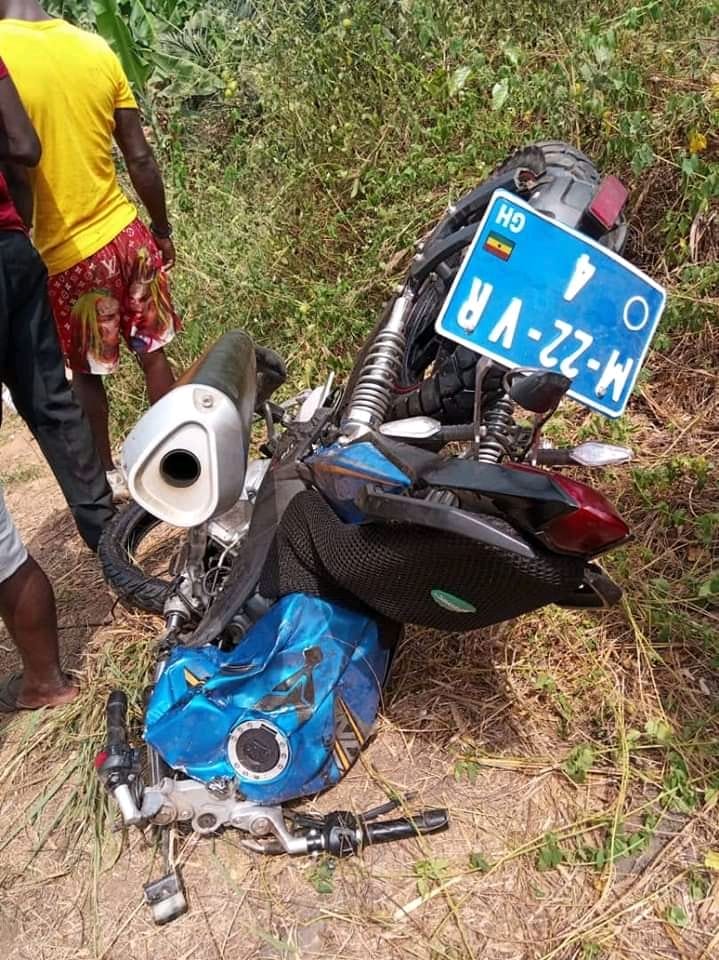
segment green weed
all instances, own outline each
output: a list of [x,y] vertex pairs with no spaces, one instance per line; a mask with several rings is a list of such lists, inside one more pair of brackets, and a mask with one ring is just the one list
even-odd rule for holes
[[446,877],[450,865],[449,861],[443,858],[431,858],[416,861],[413,866],[413,870],[416,880],[417,891],[420,896],[424,896],[437,886],[441,884]]
[[335,864],[334,860],[328,858],[323,860],[310,870],[307,876],[308,881],[319,894],[331,894],[334,889],[334,880]]
[[575,748],[564,763],[563,768],[569,777],[577,783],[582,783],[586,782],[587,774],[594,764],[596,756],[593,748],[586,743]]
[[35,464],[24,466],[19,466],[9,471],[0,472],[0,485],[7,487],[14,485],[18,485],[38,479],[42,474],[42,468]]

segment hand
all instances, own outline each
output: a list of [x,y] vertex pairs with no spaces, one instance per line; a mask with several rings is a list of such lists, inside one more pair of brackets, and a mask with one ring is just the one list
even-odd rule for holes
[[154,240],[161,254],[163,262],[163,270],[169,270],[174,266],[176,257],[174,245],[171,238],[159,238],[155,236]]

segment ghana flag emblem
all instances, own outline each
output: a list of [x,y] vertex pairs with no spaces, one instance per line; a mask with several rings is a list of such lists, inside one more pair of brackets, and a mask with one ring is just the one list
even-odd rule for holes
[[490,231],[485,241],[483,247],[486,251],[496,256],[506,262],[510,257],[514,248],[515,243],[507,238]]

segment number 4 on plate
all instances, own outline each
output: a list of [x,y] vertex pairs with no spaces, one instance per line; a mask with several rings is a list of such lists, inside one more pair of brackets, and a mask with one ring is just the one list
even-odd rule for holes
[[594,276],[596,272],[596,266],[592,264],[588,254],[584,253],[577,259],[574,271],[563,295],[565,301],[572,302],[574,299]]

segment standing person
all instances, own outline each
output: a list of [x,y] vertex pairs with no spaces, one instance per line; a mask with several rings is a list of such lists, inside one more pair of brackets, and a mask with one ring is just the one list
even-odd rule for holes
[[80,534],[91,549],[96,550],[103,527],[113,514],[111,494],[96,453],[89,425],[68,384],[47,293],[47,271],[28,237],[23,217],[28,223],[31,217],[32,200],[24,171],[15,164],[36,165],[41,154],[39,141],[23,109],[5,65],[0,59],[0,162],[6,166],[0,175],[0,380],[9,388],[15,407],[30,429],[55,475],[72,512]]
[[26,550],[8,513],[0,490],[0,616],[19,650],[23,664],[23,672],[11,676],[0,683],[0,714],[22,709],[33,709],[64,704],[74,699],[78,691],[62,671],[59,661],[56,607],[52,588],[44,572]]
[[[65,357],[73,372],[73,386],[89,420],[104,469],[117,496],[128,495],[124,479],[113,463],[108,432],[108,403],[102,377],[115,371],[119,361],[119,343],[121,335],[142,366],[151,404],[164,395],[175,382],[164,349],[180,326],[170,298],[166,272],[174,264],[175,256],[162,179],[152,151],[145,138],[137,106],[119,61],[102,38],[48,15],[35,0],[0,0],[0,51],[11,72],[25,106],[43,144],[43,158],[32,180],[35,198],[35,242],[48,267],[50,296]],[[123,155],[132,184],[150,216],[149,230],[138,218],[136,209],[120,190],[112,155],[113,136]]]
[[[86,459],[87,448],[93,454],[91,435],[64,377],[64,370],[45,291],[45,270],[26,236],[24,223],[10,197],[4,173],[0,172],[0,374],[9,384],[21,413],[25,414],[44,451],[61,467],[61,477],[74,480],[72,456]],[[60,705],[74,699],[78,691],[60,669],[55,598],[47,577],[24,547],[8,513],[0,487],[0,616],[17,646],[23,662],[23,672],[0,682],[0,712]],[[20,103],[17,93],[4,65],[0,59],[0,164],[36,164],[41,156],[41,145]],[[96,510],[82,511],[75,516],[85,529],[86,538],[96,541],[102,525],[93,523],[103,511],[103,505],[95,501]],[[19,205],[26,219],[30,217],[30,193],[22,188],[22,175],[12,167],[12,182],[19,185]],[[96,486],[106,497],[104,511],[111,516],[109,491],[96,462],[90,457],[89,464],[95,463]],[[81,494],[86,485],[79,483]]]

